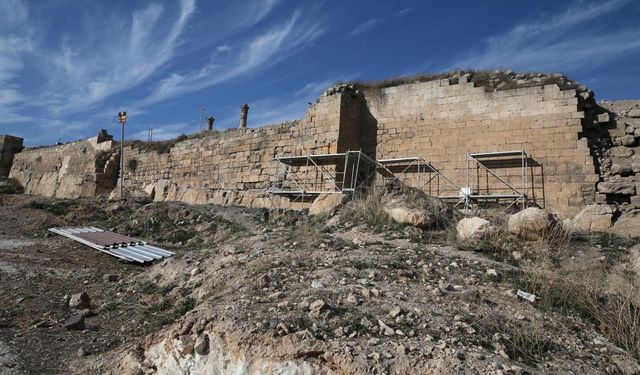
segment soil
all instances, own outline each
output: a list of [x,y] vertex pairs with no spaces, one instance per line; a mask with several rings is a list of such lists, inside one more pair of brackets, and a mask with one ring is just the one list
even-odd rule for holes
[[[313,220],[291,211],[272,221],[265,210],[134,201],[109,201],[102,199],[57,200],[17,195],[0,197],[0,374],[113,373],[189,373],[215,354],[194,353],[194,339],[221,337],[226,349],[249,370],[261,360],[312,364],[318,373],[533,374],[537,373],[640,374],[636,354],[617,347],[592,321],[575,312],[544,309],[517,296],[520,275],[528,262],[451,247],[449,233],[433,233],[410,227],[371,228],[334,219]],[[129,264],[47,231],[51,226],[91,225],[148,241],[178,253],[174,257],[149,265]],[[634,242],[598,241],[590,239],[574,242],[565,260],[583,270],[611,262],[612,269],[621,265]],[[96,316],[87,318],[85,331],[65,330],[63,321],[76,313],[63,297],[82,292],[89,293]],[[117,275],[117,281],[109,281],[108,275]]]

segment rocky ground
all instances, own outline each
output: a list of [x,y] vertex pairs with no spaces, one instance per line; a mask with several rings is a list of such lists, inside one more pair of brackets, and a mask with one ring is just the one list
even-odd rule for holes
[[[258,374],[262,373],[331,374],[533,374],[542,373],[631,374],[640,373],[633,339],[625,344],[609,325],[571,304],[551,300],[566,289],[543,288],[542,274],[592,276],[600,280],[634,280],[633,257],[637,240],[605,236],[579,237],[555,249],[538,242],[515,242],[491,252],[485,244],[458,244],[453,228],[423,230],[395,225],[369,226],[350,217],[310,218],[289,212],[275,219],[263,210],[186,205],[173,203],[111,202],[100,199],[70,201],[7,195],[0,197],[0,365],[0,374],[57,373],[165,374],[210,373]],[[124,263],[68,239],[50,234],[46,229],[58,225],[92,225],[143,239],[178,252],[175,257],[147,266]],[[85,330],[65,329],[65,320],[85,310]],[[70,296],[85,291],[91,298],[90,307],[69,308]],[[538,295],[533,303],[516,295],[519,289]],[[636,311],[634,302],[626,310]]]

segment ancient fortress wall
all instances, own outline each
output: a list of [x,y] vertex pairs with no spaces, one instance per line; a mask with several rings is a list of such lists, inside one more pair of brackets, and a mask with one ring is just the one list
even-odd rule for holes
[[[580,136],[584,114],[578,106],[578,98],[574,89],[563,91],[555,84],[489,92],[483,87],[476,87],[470,82],[452,83],[446,79],[364,91],[371,126],[378,126],[375,139],[364,139],[367,149],[374,149],[378,159],[419,156],[430,162],[460,186],[466,186],[466,153],[471,152],[484,152],[525,150],[531,158],[543,165],[543,172],[540,167],[529,171],[529,195],[541,206],[551,207],[563,214],[576,214],[582,205],[593,202],[596,183],[598,179],[586,137]],[[514,186],[521,186],[517,178],[512,178]]]
[[[638,160],[640,132],[640,105],[635,102],[620,108],[613,104],[603,107],[596,104],[592,93],[556,75],[539,75],[518,80],[515,74],[509,86],[503,85],[503,78],[493,78],[493,86],[471,81],[468,75],[459,74],[423,82],[401,83],[379,87],[364,85],[341,85],[325,90],[315,104],[310,105],[304,117],[293,122],[258,128],[228,129],[222,132],[208,131],[167,142],[129,142],[125,147],[125,185],[131,194],[151,194],[156,201],[171,200],[186,202],[257,207],[281,206],[281,199],[269,199],[265,191],[269,185],[274,166],[273,157],[281,156],[334,153],[360,149],[377,160],[418,156],[431,163],[460,186],[467,186],[466,153],[525,150],[530,158],[528,196],[539,205],[553,209],[563,215],[575,215],[585,204],[616,204],[624,212],[640,212],[640,169]],[[113,141],[98,137],[90,140],[43,148],[25,150],[15,156],[10,175],[18,180],[29,194],[71,198],[109,193],[117,186],[119,151]],[[522,173],[516,168],[506,180],[518,186]]]
[[115,152],[113,141],[95,137],[87,140],[74,142],[56,146],[30,149],[26,149],[15,156],[9,177],[16,179],[25,189],[25,193],[29,194],[63,198],[89,197],[107,193],[113,190],[118,173],[119,154]]
[[197,137],[179,142],[165,152],[159,152],[143,146],[132,145],[125,148],[125,185],[142,189],[153,195],[155,200],[174,200],[192,203],[206,203],[260,207],[269,207],[273,204],[265,193],[273,168],[273,157],[281,155],[296,155],[333,153],[345,150],[344,140],[340,136],[342,94],[322,96],[316,104],[311,105],[303,118],[294,122],[260,128],[230,129],[220,132],[206,132]]

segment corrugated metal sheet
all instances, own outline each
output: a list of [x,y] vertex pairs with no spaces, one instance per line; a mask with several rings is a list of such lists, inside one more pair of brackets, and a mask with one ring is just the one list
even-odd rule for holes
[[58,228],[50,228],[49,231],[69,238],[84,244],[90,247],[113,256],[124,260],[142,263],[172,256],[173,252],[150,245],[146,242],[137,240],[133,238],[121,235],[94,227],[60,227]]

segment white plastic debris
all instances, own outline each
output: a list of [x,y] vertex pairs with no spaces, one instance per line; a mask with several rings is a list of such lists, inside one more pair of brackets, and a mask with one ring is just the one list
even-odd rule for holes
[[536,295],[523,291],[519,289],[517,292],[517,296],[527,300],[531,302],[535,302],[536,298]]

